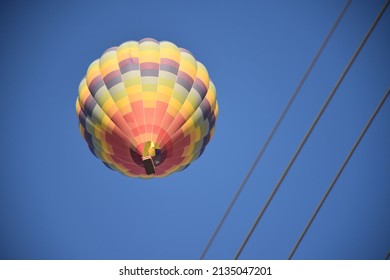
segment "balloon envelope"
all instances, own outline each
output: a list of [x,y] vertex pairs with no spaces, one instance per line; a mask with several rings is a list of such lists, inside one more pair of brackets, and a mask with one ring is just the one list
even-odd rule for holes
[[194,58],[190,52],[166,41],[159,42],[150,38],[139,41],[129,41],[105,51],[100,58],[91,63],[85,76],[80,83],[76,107],[81,133],[93,154],[101,160],[108,167],[130,177],[140,177],[144,178],[163,177],[185,168],[202,154],[214,132],[218,109],[215,86],[209,78],[206,68]]

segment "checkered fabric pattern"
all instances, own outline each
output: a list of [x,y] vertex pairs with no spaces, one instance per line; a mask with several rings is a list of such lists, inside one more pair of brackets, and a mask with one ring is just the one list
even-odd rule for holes
[[[105,51],[100,58],[92,62],[80,84],[76,107],[81,133],[93,154],[101,160],[108,167],[130,177],[140,177],[144,178],[163,177],[185,168],[202,154],[214,132],[218,109],[215,86],[209,78],[208,73],[204,65],[197,61],[190,52],[167,41],[159,41],[148,38],[140,41],[129,41]],[[143,167],[142,160],[145,145],[152,142],[162,149],[153,158],[157,173],[147,175]]]

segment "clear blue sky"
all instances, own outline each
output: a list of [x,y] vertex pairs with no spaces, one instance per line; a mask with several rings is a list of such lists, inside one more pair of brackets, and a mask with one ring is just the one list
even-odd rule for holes
[[[207,242],[281,112],[346,1],[150,1],[4,1],[0,13],[1,55],[0,225],[0,259],[198,259]],[[128,178],[107,168],[91,154],[79,132],[75,109],[78,86],[90,63],[101,55],[104,50],[128,40],[139,40],[146,37],[170,41],[191,51],[207,68],[216,86],[220,112],[215,135],[201,158],[184,171],[163,179],[144,180]],[[390,84],[390,10],[387,10],[336,94],[247,245],[241,256],[245,259],[286,259],[300,233],[364,125]],[[383,259],[390,247],[390,101],[388,99],[367,133],[295,255],[299,259]],[[354,1],[328,45],[234,208],[206,257],[212,259],[232,259],[236,251],[306,131],[384,2],[379,1]]]

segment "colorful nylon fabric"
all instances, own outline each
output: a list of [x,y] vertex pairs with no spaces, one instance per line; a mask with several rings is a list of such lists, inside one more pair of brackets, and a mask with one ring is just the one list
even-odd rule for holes
[[[100,58],[91,63],[85,76],[80,83],[78,97],[76,103],[76,110],[79,120],[80,131],[92,153],[110,168],[128,176],[146,178],[166,176],[174,172],[181,171],[202,154],[214,133],[218,109],[215,86],[209,78],[208,73],[204,65],[197,61],[190,52],[167,41],[159,41],[148,38],[140,41],[129,41],[105,51]],[[155,167],[155,173],[147,176],[141,158],[148,155],[152,156]]]

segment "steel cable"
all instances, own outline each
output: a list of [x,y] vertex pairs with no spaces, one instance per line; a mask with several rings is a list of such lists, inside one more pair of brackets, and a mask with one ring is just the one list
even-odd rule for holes
[[244,239],[235,256],[234,255],[234,259],[238,259],[258,224],[268,207],[279,188],[299,154],[317,124],[324,112],[330,102],[341,84],[352,65],[365,44],[372,33],[376,26],[386,9],[390,1],[390,0],[387,0],[375,19],[373,23],[366,34],[355,52],[342,73],[335,85],[331,91],[322,107],[316,117],[309,129],[306,133],[303,139],[299,145],[292,158],[283,172],[281,176],[267,200],[263,207],[256,218],[252,226]]

